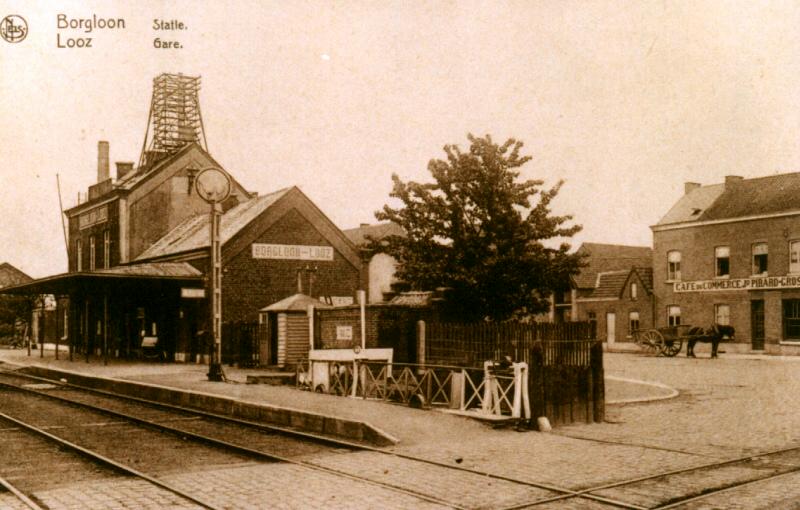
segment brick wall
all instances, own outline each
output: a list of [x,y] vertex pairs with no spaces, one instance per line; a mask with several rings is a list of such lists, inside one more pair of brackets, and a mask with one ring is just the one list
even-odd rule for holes
[[77,239],[81,239],[82,249],[82,271],[88,271],[90,266],[90,238],[94,235],[95,243],[95,254],[96,268],[102,268],[104,259],[104,232],[109,231],[110,246],[109,251],[110,258],[109,267],[117,266],[120,260],[119,233],[119,203],[117,199],[102,206],[107,208],[107,220],[83,229],[79,229],[79,213],[68,219],[68,240],[69,244],[68,257],[68,271],[77,271]]
[[[578,316],[573,320],[588,321],[590,312],[595,313],[597,339],[607,342],[607,318],[609,313],[614,313],[615,327],[615,342],[632,342],[633,338],[630,326],[630,312],[637,312],[639,317],[639,329],[646,329],[654,327],[653,307],[654,303],[654,296],[647,293],[644,286],[636,273],[626,284],[619,299],[600,301],[578,301]],[[637,286],[637,299],[632,298],[631,286],[634,282]],[[578,292],[578,299],[590,297],[584,292]]]
[[[226,321],[256,321],[258,310],[297,292],[297,272],[302,271],[303,292],[309,294],[309,278],[314,278],[310,293],[314,296],[350,296],[354,298],[359,287],[360,268],[353,266],[335,249],[333,261],[319,261],[254,259],[249,245],[234,255],[223,252],[223,313]],[[294,209],[293,208],[256,238],[254,242],[263,243],[298,245],[331,246],[330,244],[308,220]],[[305,271],[306,267],[316,269],[312,274]]]
[[671,282],[667,281],[667,253],[671,250],[681,251],[681,281],[710,280],[715,279],[715,246],[730,246],[730,279],[752,277],[752,244],[765,241],[768,245],[768,276],[786,276],[789,272],[789,241],[800,239],[800,224],[795,217],[783,217],[714,225],[706,225],[680,229],[654,232],[654,289],[656,296],[656,326],[665,326],[667,322],[667,305],[681,306],[681,323],[708,327],[714,320],[714,306],[718,304],[730,305],[730,321],[736,332],[736,341],[740,348],[746,350],[751,342],[750,300],[763,299],[765,303],[765,341],[769,350],[780,342],[783,336],[782,325],[782,299],[800,299],[800,289],[746,291],[742,290],[675,293]]
[[[366,305],[366,348],[394,348],[394,361],[400,363],[415,363],[417,358],[416,347],[416,323],[420,320],[430,321],[436,319],[436,312],[428,308],[417,308],[383,304]],[[326,349],[341,348],[350,348],[361,343],[360,310],[358,306],[317,309],[316,320],[317,338],[314,343],[320,348]],[[337,340],[337,326],[350,326],[354,335],[352,341]]]

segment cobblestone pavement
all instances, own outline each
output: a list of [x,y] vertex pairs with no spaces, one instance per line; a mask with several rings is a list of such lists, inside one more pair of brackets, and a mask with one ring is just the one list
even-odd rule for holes
[[125,509],[138,510],[158,510],[162,509],[179,510],[194,510],[200,507],[163,489],[154,486],[146,481],[128,479],[122,480],[99,482],[83,482],[60,488],[35,492],[34,496],[47,508],[51,510],[82,510],[86,509],[99,510],[121,510]]
[[267,508],[279,510],[336,508],[347,509],[438,509],[447,507],[431,503],[419,498],[361,482],[345,480],[335,475],[287,464],[260,464],[229,469],[178,474],[165,477],[170,483],[221,507],[239,510],[254,510]]
[[718,359],[657,358],[632,355],[606,355],[606,373],[621,376],[662,382],[680,391],[678,398],[643,404],[608,406],[606,423],[592,426],[578,425],[558,429],[560,434],[677,450],[710,457],[729,458],[800,444],[800,406],[796,406],[796,396],[800,390],[800,359],[758,359],[726,358],[724,354]]
[[0,493],[0,509],[7,510],[29,510],[28,507],[13,495],[12,494],[3,492],[4,493]]
[[774,510],[792,510],[800,508],[800,474],[794,473],[788,475],[753,484],[718,494],[712,498],[684,504],[677,508],[684,510],[715,510],[719,509],[744,510],[767,508]]
[[[550,434],[489,429],[462,418],[330,396],[324,401],[328,407],[340,403],[350,416],[368,421],[397,435],[402,441],[390,450],[516,479],[576,490],[800,444],[800,406],[794,405],[800,388],[800,359],[750,358],[723,355],[720,359],[653,358],[629,354],[606,354],[606,373],[619,377],[664,383],[681,391],[677,398],[646,403],[607,406],[607,423],[561,427]],[[345,481],[333,475],[284,464],[261,464],[209,471],[169,474],[169,480],[234,508],[430,508],[438,506],[406,494],[355,481]],[[392,457],[366,451],[332,458],[310,456],[304,459],[353,474],[393,483],[472,508],[499,508],[542,498],[537,489],[456,472],[413,467]],[[800,475],[792,474],[723,492],[704,500],[683,505],[690,509],[800,508]],[[263,398],[266,403],[273,394],[288,401],[294,395],[287,389],[232,387],[250,399]],[[602,504],[586,500],[567,499],[535,508],[608,508]],[[324,396],[299,393],[297,399],[310,409]],[[719,472],[732,481],[743,475],[738,469]],[[687,491],[693,490],[690,477],[686,477]],[[210,384],[190,383],[205,390]],[[231,387],[216,386],[225,392]]]

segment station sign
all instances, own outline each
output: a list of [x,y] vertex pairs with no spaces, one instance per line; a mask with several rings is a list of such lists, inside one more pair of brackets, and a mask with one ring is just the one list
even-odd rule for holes
[[205,289],[201,288],[181,288],[181,298],[205,298]]
[[752,290],[785,289],[796,289],[800,288],[800,276],[764,276],[762,277],[754,277],[734,279],[721,279],[680,282],[674,282],[673,290],[677,293],[721,291]]
[[334,251],[332,247],[326,246],[292,245],[274,244],[254,243],[252,246],[252,258],[257,259],[305,260],[310,261],[334,261]]

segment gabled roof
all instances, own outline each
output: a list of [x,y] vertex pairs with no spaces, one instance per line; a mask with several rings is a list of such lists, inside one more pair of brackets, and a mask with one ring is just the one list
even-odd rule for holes
[[581,268],[580,273],[572,278],[576,287],[580,289],[592,289],[596,287],[598,274],[625,270],[626,274],[634,267],[649,267],[652,263],[652,249],[648,247],[632,246],[596,243],[583,243],[577,252],[587,256],[584,260],[587,265]]
[[[66,214],[71,215],[84,209],[90,208],[94,205],[110,199],[124,193],[130,193],[134,190],[193,150],[199,151],[203,157],[207,159],[215,167],[223,168],[218,162],[198,144],[193,142],[188,144],[175,152],[158,161],[150,167],[139,168],[126,174],[123,178],[113,182],[110,191],[96,197],[89,201],[76,205],[65,210]],[[246,194],[248,193],[236,179],[228,173],[232,181],[232,190],[240,189]]]
[[5,263],[0,264],[0,288],[23,283],[29,282],[34,279],[9,263],[5,262]]
[[697,221],[710,206],[717,200],[724,190],[724,184],[718,184],[696,188],[683,196],[666,214],[658,223],[658,225],[692,221]]
[[653,294],[653,271],[652,267],[637,267],[633,269],[633,273],[637,274],[645,289],[649,294]]
[[[146,260],[208,247],[210,243],[209,232],[209,214],[200,214],[186,219],[138,256],[136,260]],[[240,203],[223,214],[220,223],[220,242],[224,244],[257,217],[293,188],[286,188],[281,190]]]
[[297,293],[261,309],[262,312],[266,311],[268,312],[299,311],[306,312],[309,305],[313,305],[316,308],[328,308],[330,306],[312,297],[301,293]]
[[143,263],[117,266],[106,269],[98,269],[92,272],[101,274],[127,276],[150,277],[188,277],[201,276],[202,274],[198,269],[185,262],[152,262],[148,263]]
[[360,227],[343,230],[343,232],[354,245],[360,246],[366,243],[366,237],[369,236],[378,240],[394,235],[405,236],[405,230],[394,222],[384,222],[372,225],[361,225]]
[[630,270],[621,270],[619,271],[602,272],[597,275],[597,284],[591,296],[593,298],[620,298],[623,288],[629,277]]
[[721,220],[752,216],[796,211],[800,213],[800,172],[796,172],[749,179],[731,180],[725,184],[719,184],[699,187],[684,195],[655,226],[687,222]]

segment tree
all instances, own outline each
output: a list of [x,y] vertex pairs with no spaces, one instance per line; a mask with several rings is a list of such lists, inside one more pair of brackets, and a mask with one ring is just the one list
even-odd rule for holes
[[375,218],[395,222],[405,230],[405,236],[394,235],[381,240],[370,239],[369,248],[393,255],[399,262],[397,276],[409,289],[422,290],[447,289],[445,307],[463,320],[500,320],[546,311],[549,305],[547,298],[554,289],[562,289],[580,268],[580,256],[568,253],[570,245],[562,242],[558,248],[548,248],[541,242],[549,239],[571,237],[582,228],[578,225],[567,226],[572,216],[553,216],[549,207],[561,188],[563,180],[548,190],[542,189],[543,180],[519,181],[519,168],[532,158],[519,155],[524,143],[511,139],[501,145],[495,144],[489,135],[482,138],[469,135],[470,149],[464,153],[455,145],[445,145],[446,160],[431,160],[427,166],[435,183],[402,182],[396,174],[392,176],[394,186],[390,195],[403,203],[398,209],[385,205]]

